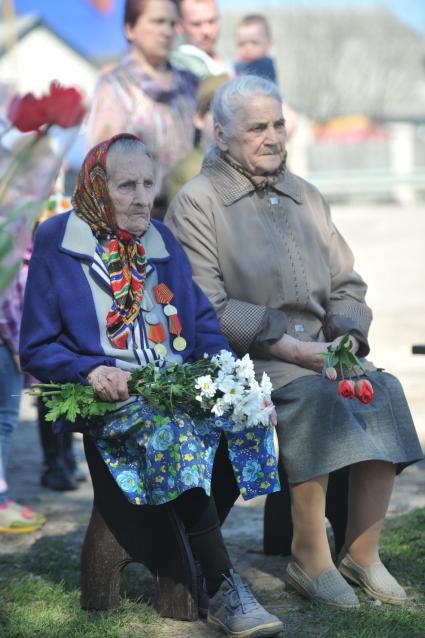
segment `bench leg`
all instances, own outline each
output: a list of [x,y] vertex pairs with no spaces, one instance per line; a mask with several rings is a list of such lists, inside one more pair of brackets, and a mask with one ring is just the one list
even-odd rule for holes
[[81,556],[81,608],[88,610],[106,610],[118,607],[121,569],[132,560],[127,553],[119,544],[105,523],[103,518],[95,506],[94,506],[84,541]]
[[183,620],[193,621],[198,619],[197,580],[194,562],[190,546],[183,524],[174,510],[171,506],[167,508],[170,522],[170,526],[174,533],[174,537],[177,544],[176,551],[173,557],[157,555],[156,593],[156,607],[161,616]]
[[138,506],[130,504],[115,482],[90,437],[86,436],[84,440],[86,456],[92,479],[96,503],[84,543],[82,554],[81,603],[84,608],[110,608],[118,604],[120,571],[129,562],[140,562],[148,568],[156,581],[156,606],[161,616],[184,620],[197,620],[197,603],[196,572],[192,554],[183,524],[172,507],[167,505],[149,506]]

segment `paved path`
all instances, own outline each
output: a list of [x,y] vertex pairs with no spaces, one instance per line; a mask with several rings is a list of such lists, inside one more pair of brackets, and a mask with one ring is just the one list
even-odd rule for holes
[[353,250],[356,259],[355,267],[369,285],[367,300],[373,310],[374,318],[370,333],[371,352],[370,357],[374,363],[394,373],[403,384],[422,444],[425,450],[425,355],[411,355],[412,344],[425,342],[425,209],[423,204],[409,207],[387,206],[373,206],[333,207],[333,216],[337,226]]

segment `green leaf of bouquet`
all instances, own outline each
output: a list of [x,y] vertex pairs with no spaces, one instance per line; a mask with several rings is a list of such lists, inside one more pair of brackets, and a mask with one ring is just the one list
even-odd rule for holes
[[347,369],[351,367],[352,366],[351,353],[350,353],[346,351],[342,351],[339,357],[339,361],[340,365]]
[[62,414],[61,411],[56,410],[52,409],[45,415],[45,420],[49,422],[53,422],[57,421]]
[[352,365],[356,365],[359,363],[360,363],[355,355],[350,351],[348,352],[347,353],[347,358],[351,363]]
[[326,367],[336,367],[336,366],[338,363],[338,356],[334,353],[330,353]]
[[85,415],[89,418],[99,416],[103,416],[109,412],[113,411],[115,408],[115,404],[112,402],[108,402],[94,401],[87,406],[87,414]]
[[338,345],[339,348],[342,349],[346,346],[347,346],[349,341],[350,336],[347,332],[347,334],[345,334],[341,340]]

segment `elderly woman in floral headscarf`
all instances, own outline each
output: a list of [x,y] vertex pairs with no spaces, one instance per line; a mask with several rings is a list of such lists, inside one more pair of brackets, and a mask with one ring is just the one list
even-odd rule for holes
[[[223,542],[213,498],[209,497],[212,467],[222,430],[226,434],[236,477],[242,491],[247,498],[278,489],[271,427],[232,432],[232,423],[224,420],[196,422],[183,412],[172,415],[150,409],[141,399],[129,400],[128,381],[130,371],[153,361],[160,367],[172,362],[191,362],[230,347],[220,331],[211,303],[192,280],[188,259],[170,231],[159,222],[150,220],[154,191],[154,164],[146,148],[136,136],[122,134],[98,145],[89,152],[82,167],[73,200],[74,210],[46,221],[37,232],[30,266],[21,337],[22,367],[44,381],[91,383],[101,400],[118,402],[116,411],[99,426],[87,432],[95,438],[97,448],[119,486],[133,505],[172,503],[186,526],[194,554],[201,564],[211,600],[203,603],[204,612],[209,607],[209,620],[228,632],[243,631],[245,636],[270,635],[280,630],[282,623],[258,604],[247,586],[233,570]],[[223,604],[230,596],[233,602],[230,613]]]

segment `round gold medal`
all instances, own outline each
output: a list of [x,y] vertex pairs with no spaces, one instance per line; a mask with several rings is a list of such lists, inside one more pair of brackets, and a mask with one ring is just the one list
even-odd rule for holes
[[168,316],[175,315],[177,314],[177,310],[174,305],[168,304],[166,305],[165,305],[163,310],[165,315]]
[[184,350],[187,346],[187,342],[186,341],[183,337],[179,336],[177,336],[173,341],[173,346],[175,350],[179,352]]
[[156,343],[158,344],[155,344],[154,348],[156,352],[159,356],[164,357],[167,353],[167,349],[165,345],[161,343]]

